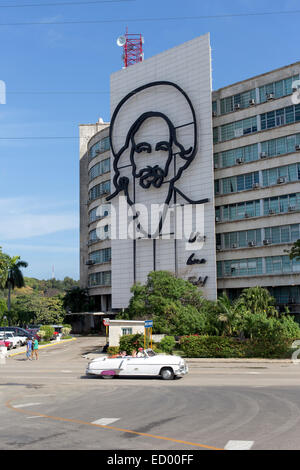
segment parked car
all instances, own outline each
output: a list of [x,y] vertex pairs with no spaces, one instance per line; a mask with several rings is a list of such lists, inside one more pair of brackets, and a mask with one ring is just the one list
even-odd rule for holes
[[12,326],[8,326],[10,327],[0,327],[0,333],[5,331],[10,331],[14,332],[15,335],[20,336],[24,336],[29,337],[33,336],[25,329],[20,327]]
[[26,330],[30,338],[32,338],[37,339],[40,343],[41,338],[39,334],[38,335],[39,328],[30,328]]
[[86,370],[86,375],[98,375],[104,378],[112,378],[116,376],[155,376],[160,377],[165,380],[170,380],[184,375],[188,373],[188,367],[183,358],[176,356],[157,354],[151,349],[146,349],[143,354],[143,357],[121,356],[111,358],[107,356],[96,358],[89,363]]
[[27,335],[26,337],[23,333],[17,334],[13,331],[6,331],[5,333],[6,337],[8,333],[12,333],[17,340],[18,340],[20,345],[25,345],[27,340]]
[[5,346],[7,349],[8,350],[12,349],[13,345],[13,343],[12,342],[8,340],[4,340],[4,339],[0,337],[0,346]]
[[20,338],[16,337],[13,332],[3,332],[0,337],[2,340],[6,340],[6,339],[12,342],[13,348],[15,348],[21,345]]

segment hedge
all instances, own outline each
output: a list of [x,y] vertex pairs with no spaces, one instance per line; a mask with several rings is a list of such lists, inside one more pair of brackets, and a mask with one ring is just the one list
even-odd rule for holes
[[292,353],[291,348],[292,340],[282,339],[281,341],[253,340],[247,340],[242,342],[235,338],[231,338],[218,336],[206,336],[192,335],[182,337],[180,341],[181,349],[186,357],[195,358],[290,358]]

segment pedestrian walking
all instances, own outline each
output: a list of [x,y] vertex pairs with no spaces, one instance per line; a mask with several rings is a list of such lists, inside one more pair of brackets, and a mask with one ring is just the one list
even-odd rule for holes
[[38,360],[38,350],[39,344],[37,339],[35,338],[33,338],[33,342],[32,353],[31,357],[33,358],[35,355],[35,359]]
[[32,354],[32,342],[31,338],[27,338],[26,351],[27,360],[32,360],[31,356]]

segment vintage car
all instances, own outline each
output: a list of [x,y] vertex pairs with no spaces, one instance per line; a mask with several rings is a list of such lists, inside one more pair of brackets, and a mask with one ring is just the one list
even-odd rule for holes
[[86,371],[86,375],[98,375],[104,378],[112,378],[118,376],[155,376],[160,377],[165,380],[170,380],[179,377],[181,377],[188,373],[188,368],[183,358],[177,356],[157,354],[151,349],[147,349],[143,352],[142,357],[123,356],[112,357],[104,356],[93,359],[88,365]]

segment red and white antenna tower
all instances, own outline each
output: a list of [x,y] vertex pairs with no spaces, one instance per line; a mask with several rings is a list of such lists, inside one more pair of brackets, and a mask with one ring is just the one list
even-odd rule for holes
[[117,40],[117,44],[119,47],[123,47],[123,51],[122,59],[124,63],[124,68],[125,68],[136,63],[144,61],[144,56],[143,49],[144,39],[141,34],[128,34],[128,28],[126,28],[126,32],[124,36],[120,36]]

